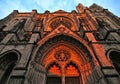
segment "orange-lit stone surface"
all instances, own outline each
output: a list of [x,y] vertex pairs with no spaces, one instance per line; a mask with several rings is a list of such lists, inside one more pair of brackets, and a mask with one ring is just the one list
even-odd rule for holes
[[48,71],[49,74],[54,75],[61,76],[61,72],[59,68],[60,67],[58,67],[55,65],[54,65],[51,67],[50,68]]
[[75,67],[76,66],[68,65],[70,66],[66,67],[65,73],[66,74],[64,75],[69,77],[70,76],[74,77],[75,76],[79,76],[78,68],[77,70]]
[[120,54],[120,32],[119,34],[120,26],[120,22],[119,18],[115,16],[107,10],[95,4],[94,4],[88,8],[80,4],[75,8],[77,9],[70,12],[67,12],[63,10],[58,10],[54,12],[46,11],[43,13],[38,13],[37,10],[32,10],[32,12],[19,12],[16,10],[3,20],[0,20],[0,78],[0,84],[6,84],[6,80],[8,84],[120,84],[119,74],[120,64],[119,58]]

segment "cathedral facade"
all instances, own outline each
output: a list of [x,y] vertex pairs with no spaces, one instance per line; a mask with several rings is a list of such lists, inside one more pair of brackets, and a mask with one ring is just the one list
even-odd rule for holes
[[36,9],[31,12],[19,12],[15,10],[9,15],[5,18],[0,21],[0,84],[120,84],[120,18],[116,16],[109,11],[96,4],[94,4],[88,8],[80,4],[75,8],[78,9],[70,12],[65,12],[67,11],[60,10],[53,12],[46,11],[43,13],[37,13]]

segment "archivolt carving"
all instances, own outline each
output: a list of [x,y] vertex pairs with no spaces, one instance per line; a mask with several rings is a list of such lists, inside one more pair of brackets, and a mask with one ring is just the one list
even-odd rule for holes
[[[55,62],[60,65],[61,69],[60,69],[59,68],[56,64],[52,66],[50,67],[52,68],[49,68],[47,73],[51,73],[46,75],[54,75],[63,76],[66,75],[64,76],[80,76],[81,73],[81,76],[85,76],[85,78],[89,75],[91,70],[91,66],[95,67],[94,66],[94,63],[90,54],[90,53],[85,46],[75,39],[71,37],[67,36],[60,35],[58,36],[57,36],[53,38],[52,38],[47,41],[39,48],[38,53],[35,59],[36,62],[46,67],[49,67],[49,63],[50,64],[53,62]],[[60,70],[61,70],[62,74],[60,72]],[[76,64],[77,66],[77,67],[75,66]],[[64,74],[64,75],[61,75],[63,74]],[[72,74],[73,73],[75,74]]]
[[49,41],[45,42],[44,45],[42,45],[39,49],[37,56],[35,57],[35,61],[41,63],[42,63],[43,58],[41,57],[43,57],[43,53],[46,52],[44,50],[46,49],[51,45],[57,42],[61,41],[65,41],[69,43],[71,43],[71,45],[75,45],[76,46],[84,52],[85,56],[87,56],[87,59],[90,61],[92,61],[92,58],[89,52],[85,46],[79,42],[72,38],[68,36],[59,35],[61,36],[57,36],[53,38],[49,39]]

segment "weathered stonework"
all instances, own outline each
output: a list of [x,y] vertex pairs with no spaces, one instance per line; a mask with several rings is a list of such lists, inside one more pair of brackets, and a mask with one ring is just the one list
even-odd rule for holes
[[39,13],[35,10],[29,13],[25,13],[19,12],[15,10],[9,15],[5,18],[0,21],[0,84],[120,84],[120,19],[108,10],[101,7],[96,4],[94,4],[88,8],[80,4],[76,7],[77,11],[73,10],[72,12],[67,12],[60,10],[53,12],[45,11],[45,13]]

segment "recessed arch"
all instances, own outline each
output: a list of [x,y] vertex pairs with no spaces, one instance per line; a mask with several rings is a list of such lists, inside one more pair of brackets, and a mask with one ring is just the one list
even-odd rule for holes
[[[67,55],[66,61],[68,58],[68,62],[69,61],[73,58],[71,57],[72,53],[76,54],[76,59],[79,58],[80,59],[79,62],[81,62],[83,64],[87,62],[89,62],[90,58],[87,57],[84,53],[84,52],[74,45],[68,42],[64,41],[59,41],[57,42],[56,42],[47,47],[44,51],[45,51],[41,57],[40,56],[40,60],[38,60],[40,64],[44,65],[45,66],[56,59],[55,57],[55,59],[51,58],[48,58],[51,56],[49,55],[53,56],[53,55],[57,54],[55,53],[52,55],[51,54],[51,52],[54,51],[61,51],[61,48],[62,47],[64,47],[64,49],[62,49],[63,50],[67,51],[68,57]],[[80,67],[80,65],[82,64],[78,63]],[[56,60],[59,61],[61,60]],[[75,60],[75,57],[74,58]],[[52,60],[49,60],[50,59]]]
[[61,69],[60,65],[56,62],[55,61],[51,63],[47,66],[47,69],[48,75],[57,76],[61,76]]
[[0,54],[0,58],[1,58],[7,54],[12,53],[16,54],[18,59],[16,60],[20,60],[21,54],[18,50],[12,49],[13,50],[9,50],[4,52]]
[[65,84],[71,84],[69,83],[75,84],[73,83],[78,84],[82,84],[82,79],[81,74],[79,68],[76,64],[77,63],[75,63],[71,61],[69,62],[65,65]]
[[[66,76],[70,76],[68,75],[75,76],[79,76],[80,75],[80,71],[78,66],[77,63],[76,63],[72,61],[68,61],[70,62],[66,63],[65,68],[64,66],[65,70]],[[69,68],[70,66],[71,70],[70,72],[72,73],[66,73],[67,71],[66,72],[67,68]],[[77,70],[77,72],[75,71],[77,73],[74,73],[74,70]],[[72,70],[73,68],[73,72]]]
[[[75,21],[71,17],[68,17],[68,16],[55,16],[55,17],[53,17],[47,20],[47,23],[45,28],[45,31],[50,31],[58,27],[57,25],[63,24],[65,26],[68,28],[72,30],[74,30],[75,29],[78,30],[78,28]],[[51,24],[54,22],[55,24],[53,24],[57,26],[51,27]],[[50,29],[48,29],[49,27]],[[59,21],[61,21],[59,22]],[[59,24],[59,23],[61,23]],[[74,27],[74,29],[73,28]],[[60,19],[60,20],[59,19]]]
[[55,62],[50,63],[47,67],[47,80],[46,84],[61,84],[61,77],[62,73],[61,70],[62,70],[60,66],[57,62],[53,61]]
[[[84,44],[83,44],[77,40],[72,37],[65,35],[58,35],[52,38],[49,38],[45,43],[40,46],[38,52],[37,56],[35,57],[35,61],[42,65],[46,67],[50,65],[51,63],[55,61],[61,68],[62,76],[59,77],[63,77],[62,80],[62,82],[65,77],[66,65],[68,69],[69,68],[73,69],[75,71],[77,70],[76,74],[74,76],[70,74],[67,79],[70,81],[70,80],[75,78],[75,80],[78,80],[78,84],[83,82],[81,81],[85,75],[84,74],[86,73],[82,73],[81,75],[81,68],[84,72],[84,69],[89,68],[87,67],[91,67],[88,69],[90,70],[92,65],[91,64],[90,62],[93,62],[94,64],[91,54]],[[58,56],[64,58],[65,56],[69,56],[65,54],[67,53],[68,51],[70,56],[71,57],[66,60],[57,60],[59,59],[55,58],[56,52],[60,51],[58,50],[62,50],[63,51],[59,52]],[[52,79],[50,75],[50,80],[47,81],[54,80],[54,78]],[[58,68],[56,67],[57,65],[55,64],[55,68]],[[66,70],[69,71],[69,69]],[[71,67],[72,65],[72,68]],[[70,76],[70,79],[69,78]]]
[[113,65],[117,72],[120,74],[120,50],[116,49],[111,49],[107,52],[108,58]]
[[67,19],[73,22],[75,21],[71,19],[73,18],[71,18],[67,16],[55,16],[51,18],[46,22],[50,22],[55,19],[59,17],[62,17]]
[[20,55],[17,50],[9,50],[11,51],[7,51],[0,55],[0,75],[1,73],[0,78],[0,83],[2,84],[6,84],[9,80],[11,73],[15,67],[15,66],[18,62],[20,58]]
[[62,35],[64,34],[60,35],[62,34],[52,37],[54,38],[50,38],[46,41],[45,42],[45,43],[40,46],[39,50],[42,49],[40,52],[45,51],[43,50],[47,48],[45,47],[49,48],[48,47],[53,44],[58,42],[63,41],[70,43],[73,45],[74,45],[82,50],[86,55],[89,61],[92,60],[93,56],[92,57],[93,53],[92,55],[91,51],[88,51],[91,49],[87,49],[89,48],[81,42],[80,42],[74,38],[70,36],[66,35]]
[[[53,41],[55,41],[56,38],[58,37],[58,41],[59,41],[59,38],[61,40],[61,36],[63,40],[67,40],[68,42],[70,42],[70,39],[73,39],[71,40],[72,42],[75,41],[73,44],[75,44],[76,46],[80,46],[83,47],[85,50],[83,50],[84,52],[89,52],[85,54],[89,54],[87,56],[90,56],[90,58],[97,62],[96,58],[95,59],[94,53],[88,44],[88,42],[87,42],[79,36],[79,37],[76,35],[73,34],[72,36],[71,34],[63,33],[61,34],[61,33],[58,33],[58,34],[53,34],[53,35],[48,36],[49,38],[46,37],[39,41],[38,41],[38,43],[37,43],[39,45],[40,48],[44,47],[44,45],[46,45],[48,42],[50,45],[52,42],[54,43]],[[80,45],[76,45],[76,44],[80,44]],[[67,38],[69,38],[67,39]],[[65,38],[65,39],[64,38]],[[57,42],[57,41],[56,41]],[[42,50],[43,51],[43,50]],[[93,64],[94,64],[94,63]]]

